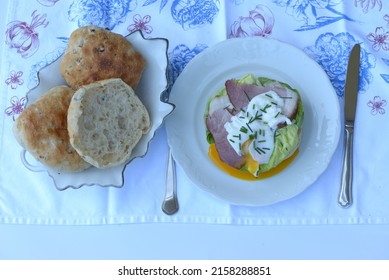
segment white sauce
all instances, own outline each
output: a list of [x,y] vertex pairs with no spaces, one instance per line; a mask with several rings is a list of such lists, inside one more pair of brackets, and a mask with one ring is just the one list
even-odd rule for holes
[[[232,117],[230,122],[227,122],[224,126],[228,134],[227,138],[237,154],[241,156],[250,153],[253,159],[261,164],[265,164],[268,163],[274,148],[274,134],[279,124],[286,122],[287,125],[291,124],[291,120],[281,113],[284,101],[278,94],[273,91],[271,91],[255,96],[249,103],[247,107],[243,109],[236,115]],[[247,148],[248,143],[245,144],[246,140],[251,142]]]

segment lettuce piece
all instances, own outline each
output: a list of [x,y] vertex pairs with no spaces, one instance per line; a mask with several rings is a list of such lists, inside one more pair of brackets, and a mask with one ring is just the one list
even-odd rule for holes
[[292,124],[276,130],[275,135],[275,144],[273,152],[267,164],[259,164],[259,172],[265,172],[275,167],[290,156],[291,156],[298,146],[300,141],[300,136],[301,130],[296,124]]
[[239,84],[254,84],[259,85],[258,83],[259,79],[256,79],[252,74],[248,74],[246,75],[236,82]]

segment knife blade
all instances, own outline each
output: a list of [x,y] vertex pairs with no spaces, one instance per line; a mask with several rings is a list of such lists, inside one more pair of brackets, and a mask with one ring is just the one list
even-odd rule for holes
[[352,49],[347,68],[346,81],[344,95],[344,118],[345,122],[344,129],[344,140],[342,162],[341,184],[338,199],[338,204],[345,209],[352,205],[352,190],[353,168],[353,144],[354,126],[356,111],[359,80],[360,56],[360,44],[355,44]]

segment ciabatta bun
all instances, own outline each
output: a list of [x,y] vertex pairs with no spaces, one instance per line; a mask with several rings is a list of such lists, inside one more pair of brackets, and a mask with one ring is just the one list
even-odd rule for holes
[[84,161],[78,154],[70,143],[67,128],[67,114],[70,101],[75,91],[66,86],[57,86],[44,93],[40,98],[25,109],[16,120],[13,127],[13,131],[17,142],[39,161],[46,165],[60,172],[80,172],[91,166],[90,164]]
[[125,83],[120,79],[108,79],[83,86],[75,92],[70,104],[68,112],[68,128],[71,144],[84,159],[91,164],[99,168],[106,168],[124,163],[129,159],[133,149],[143,135],[149,131],[150,127],[150,118],[147,110],[132,88]]

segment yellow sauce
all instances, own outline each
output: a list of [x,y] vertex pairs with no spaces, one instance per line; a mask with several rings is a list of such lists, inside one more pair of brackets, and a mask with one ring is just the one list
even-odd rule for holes
[[211,144],[209,148],[208,155],[212,162],[219,168],[228,174],[232,176],[240,179],[249,180],[259,180],[271,177],[281,172],[294,160],[298,153],[298,148],[294,154],[284,161],[274,168],[266,172],[260,173],[258,177],[256,177],[250,173],[236,169],[221,161],[215,145],[216,144]]

